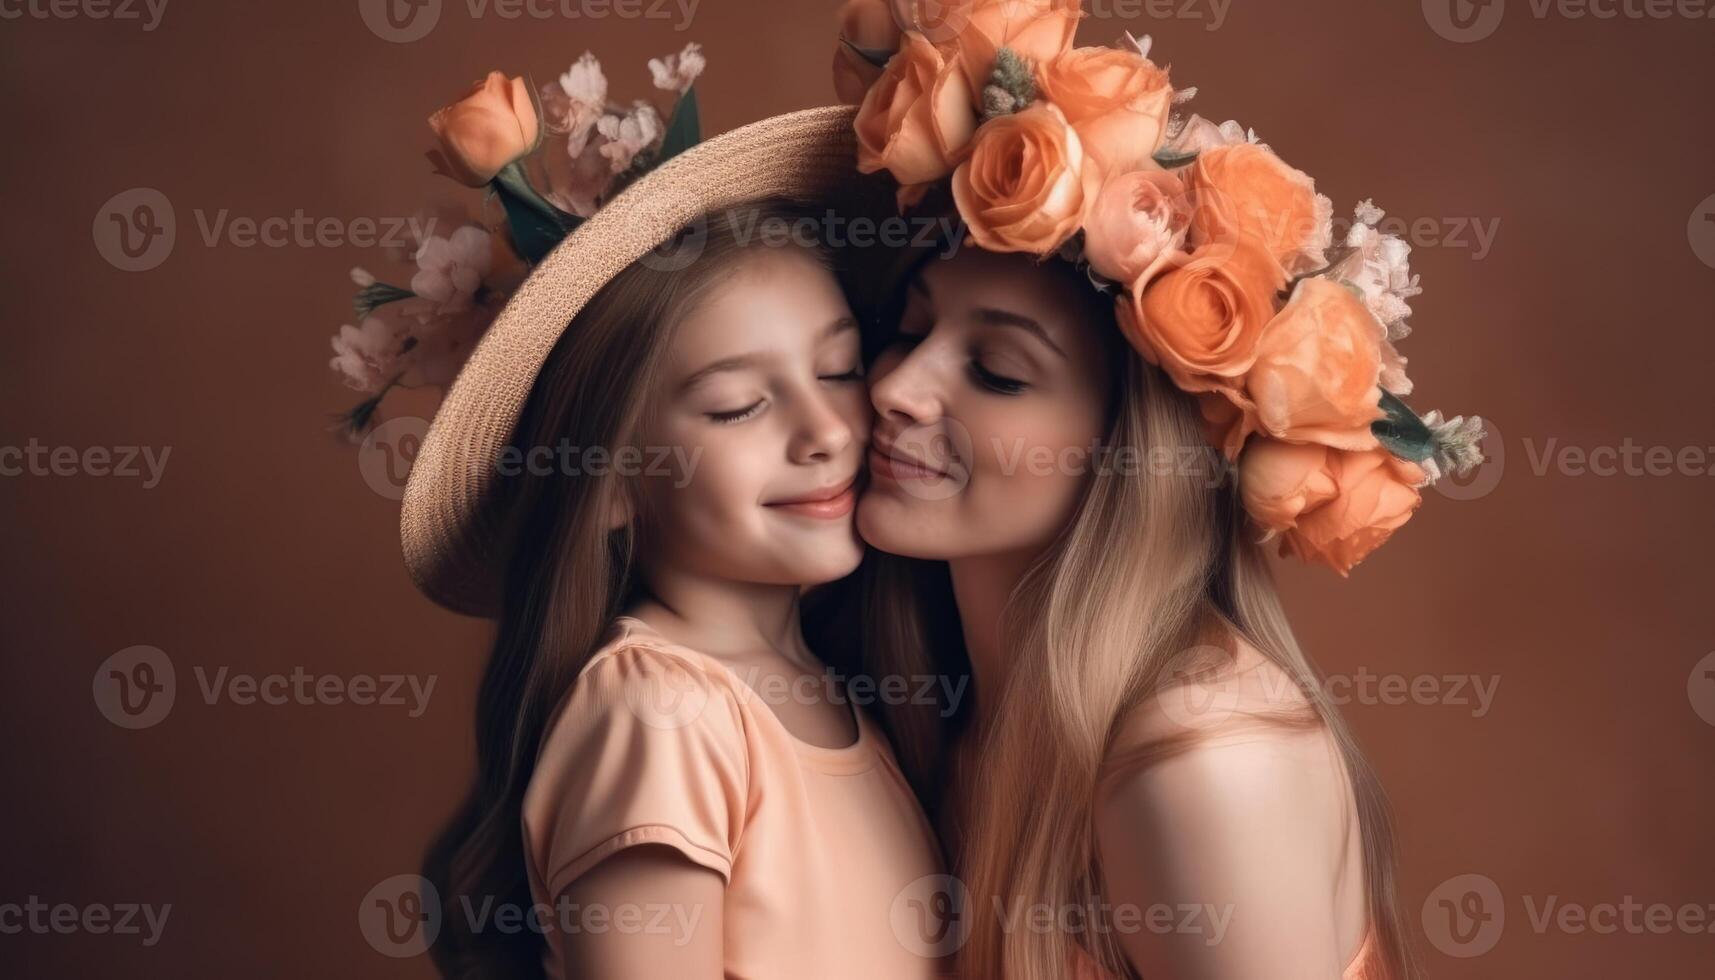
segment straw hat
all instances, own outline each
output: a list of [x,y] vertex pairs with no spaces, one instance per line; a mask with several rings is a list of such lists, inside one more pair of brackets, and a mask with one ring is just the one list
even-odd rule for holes
[[415,583],[430,599],[454,611],[492,617],[500,608],[504,558],[499,552],[500,516],[491,504],[497,455],[507,443],[538,372],[556,341],[588,300],[616,274],[660,246],[701,214],[773,196],[825,203],[846,214],[878,211],[878,203],[891,201],[874,179],[858,177],[853,127],[855,106],[809,109],[765,119],[699,143],[646,174],[584,222],[538,264],[483,337],[443,400],[414,463],[402,501],[401,530],[404,558]]

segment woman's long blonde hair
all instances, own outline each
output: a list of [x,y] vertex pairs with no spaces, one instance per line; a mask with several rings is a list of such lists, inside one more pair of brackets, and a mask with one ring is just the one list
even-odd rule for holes
[[[1044,902],[1058,908],[1102,909],[1093,817],[1099,781],[1114,763],[1120,724],[1165,683],[1178,653],[1241,638],[1289,674],[1309,700],[1307,710],[1270,717],[1269,723],[1301,728],[1325,726],[1337,746],[1356,797],[1370,920],[1385,977],[1406,980],[1420,976],[1406,946],[1396,894],[1391,819],[1377,780],[1291,633],[1260,547],[1246,528],[1233,480],[1220,478],[1213,449],[1207,466],[1144,466],[1143,475],[1112,466],[1097,469],[1069,526],[1022,579],[1008,604],[1002,635],[1013,637],[1006,690],[977,693],[996,700],[993,717],[1005,719],[984,736],[970,792],[955,871],[966,889],[969,934],[960,951],[959,975],[987,980],[1054,980],[1066,976],[1078,938],[1060,931],[1010,930],[988,910],[998,898],[1012,908]],[[945,565],[877,555],[866,564],[862,624],[869,669],[881,676],[949,675],[953,679],[970,674]],[[1121,344],[1117,346],[1109,448],[1148,462],[1181,457],[1179,447],[1207,447],[1195,402]],[[945,747],[965,714],[959,704],[917,703],[889,706],[886,719],[903,765],[931,812],[938,810],[949,777]],[[1107,929],[1091,929],[1081,945],[1116,978],[1136,976]],[[1140,748],[1154,760],[1190,747],[1195,735]]]

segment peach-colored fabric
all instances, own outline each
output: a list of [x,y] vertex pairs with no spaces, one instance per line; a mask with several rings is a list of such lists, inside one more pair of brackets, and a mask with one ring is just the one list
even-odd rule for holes
[[[1341,980],[1381,980],[1382,976],[1379,967],[1379,960],[1374,951],[1374,933],[1373,929],[1365,934],[1364,940],[1341,976]],[[1076,949],[1072,980],[1113,980],[1112,976],[1103,970],[1081,949]]]
[[[640,621],[622,616],[609,642],[591,659],[549,725],[523,807],[523,828],[534,901],[550,904],[577,877],[621,849],[647,843],[665,845],[721,875],[726,884],[723,911],[726,979],[934,978],[939,963],[897,938],[892,924],[896,901],[914,880],[943,871],[933,833],[878,726],[861,710],[855,711],[859,738],[845,749],[818,748],[793,737],[739,675],[712,657],[672,643]],[[562,960],[561,937],[550,931],[543,962],[552,976]]]

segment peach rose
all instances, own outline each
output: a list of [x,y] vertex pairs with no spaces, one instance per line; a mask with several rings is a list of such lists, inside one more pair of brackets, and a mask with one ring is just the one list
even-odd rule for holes
[[1006,47],[1035,66],[1047,65],[1071,49],[1077,24],[1083,15],[1080,0],[913,0],[919,21],[932,11],[938,23],[924,31],[937,43],[954,43],[973,93],[980,93],[989,81],[999,48]]
[[1241,497],[1251,518],[1272,535],[1280,535],[1280,553],[1331,566],[1343,576],[1386,541],[1420,506],[1424,473],[1420,466],[1398,459],[1384,449],[1350,452],[1310,445],[1296,445],[1263,439],[1246,450],[1240,466]]
[[1039,101],[1021,112],[1000,116],[979,127],[968,157],[953,174],[952,188],[958,211],[979,247],[997,252],[1023,252],[1044,256],[1056,250],[1079,228],[1097,189],[1093,167],[1088,169],[1080,141],[1056,107]]
[[1246,237],[1231,245],[1207,245],[1190,254],[1176,253],[1163,271],[1130,303],[1120,303],[1120,323],[1129,340],[1150,363],[1159,365],[1183,390],[1237,392],[1255,360],[1258,339],[1275,314],[1276,295],[1287,279],[1284,272],[1259,241]]
[[1260,426],[1274,438],[1295,442],[1312,442],[1349,450],[1367,450],[1378,445],[1369,424],[1385,415],[1379,407],[1383,329],[1356,293],[1328,279],[1314,278],[1300,281],[1287,305],[1266,327],[1256,345],[1256,361],[1246,380],[1247,393],[1255,403]]
[[522,78],[509,78],[496,70],[477,82],[465,97],[436,111],[427,121],[440,141],[440,149],[429,154],[436,171],[468,186],[480,187],[488,183],[507,165],[533,151],[539,137],[539,119],[529,87]]
[[1112,175],[1154,167],[1153,156],[1163,143],[1174,94],[1166,72],[1134,50],[1098,47],[1075,48],[1041,67],[1036,74],[1041,95],[1060,107],[1081,138],[1090,157]]
[[1230,461],[1237,461],[1249,437],[1260,430],[1255,406],[1241,393],[1228,389],[1198,393],[1197,400],[1207,438]]
[[867,174],[886,169],[904,186],[935,181],[952,171],[954,159],[970,141],[978,123],[969,89],[961,72],[919,33],[905,32],[903,45],[889,62],[881,77],[869,90],[855,119],[859,170]]
[[843,104],[861,104],[869,88],[881,77],[883,69],[853,50],[854,46],[868,52],[890,54],[898,49],[902,35],[889,0],[847,0],[838,13],[840,39],[836,46],[833,70],[836,93]]
[[1141,291],[1148,281],[1185,243],[1190,217],[1181,180],[1165,170],[1139,170],[1109,179],[1097,196],[1084,222],[1084,255],[1093,270],[1104,277],[1130,287],[1134,293]]
[[1322,268],[1332,236],[1332,202],[1317,193],[1311,177],[1287,165],[1272,151],[1258,144],[1242,143],[1206,149],[1191,166],[1187,182],[1197,201],[1192,227],[1192,241],[1199,243],[1228,240],[1242,234],[1262,239],[1289,274],[1298,275]]

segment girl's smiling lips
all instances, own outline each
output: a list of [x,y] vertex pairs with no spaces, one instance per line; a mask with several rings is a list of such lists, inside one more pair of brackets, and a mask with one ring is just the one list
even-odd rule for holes
[[765,503],[769,508],[816,519],[836,519],[850,514],[855,507],[857,497],[856,490],[856,475],[841,484],[823,488],[799,496]]

